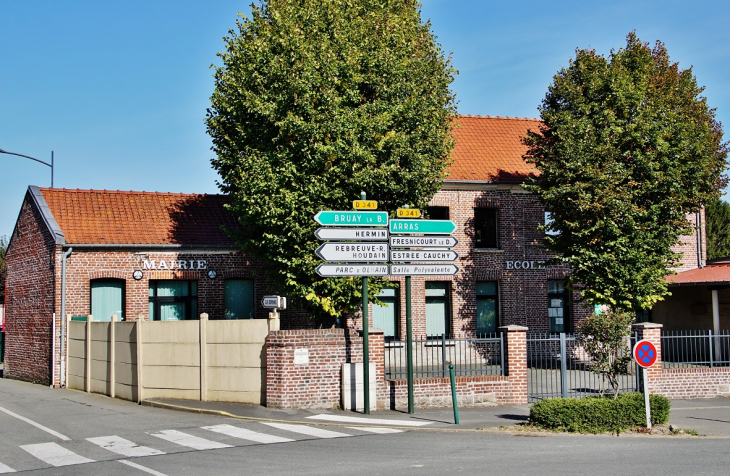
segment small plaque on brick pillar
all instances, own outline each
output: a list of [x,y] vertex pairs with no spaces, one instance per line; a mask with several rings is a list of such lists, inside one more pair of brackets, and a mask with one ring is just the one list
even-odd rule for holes
[[294,365],[309,365],[309,350],[305,348],[295,348],[294,353]]

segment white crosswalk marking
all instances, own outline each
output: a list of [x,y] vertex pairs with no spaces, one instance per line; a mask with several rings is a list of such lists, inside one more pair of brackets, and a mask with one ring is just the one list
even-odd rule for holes
[[197,437],[175,430],[165,430],[158,433],[152,433],[152,436],[158,437],[165,440],[184,446],[198,450],[204,450],[228,448],[233,446]]
[[159,455],[165,454],[164,452],[151,448],[137,445],[131,441],[125,439],[115,435],[102,437],[87,438],[87,440],[101,447],[118,454],[129,457],[137,457]]
[[16,472],[16,471],[8,466],[4,465],[5,464],[0,463],[0,473],[11,473]]
[[130,461],[124,460],[119,460],[118,462],[137,469],[139,470],[155,476],[168,476],[163,473],[159,472],[138,464]]
[[291,442],[296,440],[261,433],[225,424],[202,427],[204,429],[233,437],[265,444]]
[[396,420],[358,417],[354,416],[327,414],[319,414],[317,415],[309,416],[308,419],[312,419],[328,421],[334,421],[348,423],[357,423],[377,425],[409,426],[417,427],[431,424],[432,422],[415,421],[405,420]]
[[286,424],[282,423],[266,422],[261,423],[277,428],[319,438],[329,438],[348,437],[352,435],[322,429],[303,425]]
[[400,433],[404,431],[393,428],[375,427],[346,427],[352,429],[369,432],[380,434],[385,434]]
[[21,445],[20,447],[35,457],[55,467],[95,462],[94,460],[88,459],[70,451],[55,443],[44,443],[40,444]]

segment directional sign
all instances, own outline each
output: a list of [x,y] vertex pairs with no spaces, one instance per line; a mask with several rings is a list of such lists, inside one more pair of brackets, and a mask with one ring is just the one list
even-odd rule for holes
[[389,235],[387,229],[383,228],[320,228],[315,231],[315,236],[321,240],[347,240],[370,241],[387,241]]
[[455,237],[447,236],[390,236],[390,246],[394,248],[452,248],[459,242]]
[[329,242],[320,246],[316,251],[317,256],[326,261],[333,262],[384,262],[388,261],[388,243]]
[[389,221],[389,227],[390,233],[405,234],[448,234],[456,230],[456,225],[451,220],[418,220],[394,219]]
[[357,210],[377,210],[377,201],[371,200],[353,200],[353,208]]
[[454,251],[440,250],[391,250],[390,255],[390,260],[394,262],[410,262],[433,261],[452,261],[458,258],[458,254]]
[[419,209],[402,208],[398,208],[400,209],[397,209],[397,217],[402,218],[419,218],[421,217],[421,213]]
[[394,265],[390,265],[390,275],[395,276],[409,276],[428,275],[432,276],[437,275],[454,275],[458,272],[459,268],[452,264],[422,264],[415,265],[411,264],[403,265]]
[[635,345],[632,353],[634,358],[639,365],[645,368],[651,367],[656,361],[658,356],[656,348],[653,343],[647,340],[641,340]]
[[286,298],[281,296],[275,295],[268,295],[263,297],[262,302],[263,307],[267,308],[282,309],[286,309]]
[[338,226],[387,226],[388,222],[388,214],[384,211],[320,211],[313,217],[320,225]]
[[389,271],[388,266],[384,265],[359,264],[355,263],[346,263],[344,264],[324,264],[320,265],[316,268],[316,272],[323,277],[365,276],[387,276]]

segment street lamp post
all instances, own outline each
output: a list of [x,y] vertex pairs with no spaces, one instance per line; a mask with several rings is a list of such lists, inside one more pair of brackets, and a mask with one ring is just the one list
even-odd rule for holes
[[7,151],[0,148],[0,154],[5,154],[18,156],[22,157],[38,162],[51,168],[51,189],[54,185],[54,153],[52,150],[51,157],[51,164],[32,157],[25,155]]

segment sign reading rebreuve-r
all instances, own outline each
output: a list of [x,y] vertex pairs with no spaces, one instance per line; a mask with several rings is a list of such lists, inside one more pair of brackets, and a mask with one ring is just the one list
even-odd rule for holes
[[399,234],[451,234],[456,228],[455,222],[448,220],[419,220],[397,219],[393,219],[389,221],[389,229],[390,233]]
[[388,247],[387,243],[332,242],[328,242],[320,246],[316,251],[317,256],[326,261],[333,262],[388,262]]
[[388,213],[384,211],[320,211],[314,217],[315,221],[322,225],[335,226],[387,226],[388,222]]

